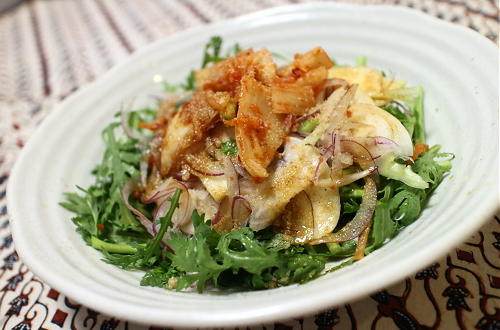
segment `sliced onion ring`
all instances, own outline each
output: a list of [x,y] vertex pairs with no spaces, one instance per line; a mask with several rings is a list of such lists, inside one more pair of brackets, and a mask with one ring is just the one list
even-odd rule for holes
[[229,157],[225,157],[224,160],[224,172],[226,183],[227,181],[228,190],[227,195],[228,193],[229,198],[233,198],[235,196],[240,194],[240,190],[239,179],[237,171],[235,166]]
[[145,186],[147,182],[148,170],[148,159],[149,153],[143,153],[141,156],[141,160],[139,164],[140,174],[140,182],[143,187]]
[[192,170],[200,175],[205,176],[215,177],[218,176],[223,176],[224,174],[223,172],[219,173],[211,173],[204,171],[200,170],[196,168],[191,165],[189,165],[189,169]]
[[335,151],[337,142],[337,134],[332,132],[328,134],[331,135],[331,144],[325,148],[318,160],[318,163],[315,169],[315,172],[313,178],[313,182],[317,182],[319,176],[319,172],[321,164],[325,161],[327,161],[332,157],[335,155]]
[[340,143],[342,151],[348,152],[353,155],[354,161],[360,165],[363,170],[367,169],[371,167],[376,167],[374,160],[374,158],[368,149],[360,143],[356,141],[347,139],[341,139]]
[[342,229],[335,233],[331,233],[319,239],[313,241],[309,244],[334,243],[338,243],[352,240],[360,236],[361,233],[370,225],[376,205],[377,197],[377,189],[375,181],[369,176],[364,178],[365,182],[364,190],[361,204],[354,218],[342,228]]
[[242,177],[247,179],[251,179],[251,176],[247,171],[239,162],[240,161],[233,161],[234,168],[238,174]]
[[299,124],[311,118],[313,118],[319,114],[320,112],[319,108],[318,110],[315,111],[307,115],[302,116],[296,119],[294,123],[295,124]]
[[165,190],[160,190],[156,192],[149,198],[142,203],[147,204],[152,203],[158,200],[163,198],[170,197],[175,191],[175,189],[163,189]]
[[128,112],[127,112],[122,109],[121,112],[120,116],[120,120],[121,126],[124,132],[129,138],[137,140],[140,144],[145,145],[148,141],[148,139],[143,135],[138,132],[134,131],[128,124],[127,122],[128,116]]
[[244,197],[240,196],[235,196],[232,201],[231,212],[231,217],[236,228],[240,228],[246,226],[248,219],[252,212],[251,207],[249,203]]
[[[175,212],[172,218],[172,222],[176,227],[180,227],[186,224],[186,223],[190,218],[192,210],[189,192],[187,186],[181,182],[173,179],[171,186],[170,184],[169,189],[174,189],[178,188],[182,190],[179,202],[179,209],[175,211]],[[171,201],[167,198],[161,202],[156,211],[154,215],[154,221],[158,220],[166,214],[170,207]]]
[[363,178],[377,171],[378,167],[376,165],[375,167],[371,167],[365,170],[357,172],[352,174],[346,175],[338,179],[334,180],[333,181],[333,185],[338,186],[336,187],[341,187],[349,184]]
[[213,227],[219,224],[224,225],[224,223],[220,223],[223,219],[225,222],[227,218],[228,219],[231,206],[231,201],[227,196],[223,198],[219,204],[219,206],[217,212],[211,222],[212,227]]
[[365,249],[368,242],[369,235],[371,222],[368,225],[360,235],[358,239],[354,257],[355,260],[360,260],[364,257],[365,253]]
[[153,222],[149,219],[143,214],[132,206],[129,202],[129,198],[135,187],[135,185],[131,179],[125,183],[120,192],[123,201],[125,205],[133,214],[137,216],[138,219],[141,224],[147,231],[149,233],[154,237],[156,233],[154,229]]

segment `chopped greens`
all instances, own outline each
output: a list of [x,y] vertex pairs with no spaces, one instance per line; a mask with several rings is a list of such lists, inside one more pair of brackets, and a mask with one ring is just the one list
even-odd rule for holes
[[366,56],[358,56],[356,60],[356,66],[361,67],[366,66],[367,62],[367,60]]
[[[216,63],[224,59],[225,58],[220,56],[222,44],[222,38],[219,36],[213,36],[205,46],[203,59],[202,61],[201,68],[205,68],[208,64],[212,63]],[[235,45],[235,50],[240,47]]]
[[413,138],[415,142],[419,142],[424,143],[426,142],[424,124],[424,111],[423,107],[424,91],[422,87],[417,87],[417,94],[413,101],[411,105],[412,111],[414,115],[415,121],[416,121],[415,126],[413,133]]
[[185,83],[181,84],[180,86],[183,90],[188,91],[193,90],[197,87],[195,85],[196,81],[195,72],[193,69],[188,76],[187,75]]
[[[147,232],[122,199],[121,189],[127,182],[137,180],[140,175],[139,165],[143,152],[135,139],[126,136],[120,129],[120,123],[112,122],[102,132],[105,149],[101,162],[92,172],[96,182],[85,189],[77,186],[78,192],[65,193],[65,201],[59,204],[76,215],[72,219],[78,231],[87,244],[103,252],[105,262],[130,270],[142,270],[146,272],[140,284],[180,291],[194,286],[201,293],[207,286],[240,290],[273,288],[294,283],[303,283],[315,278],[324,272],[327,262],[348,259],[327,271],[334,270],[352,264],[357,245],[356,240],[339,243],[300,246],[291,244],[292,238],[276,231],[271,227],[255,233],[248,226],[225,233],[220,233],[214,230],[209,219],[195,210],[191,216],[195,235],[189,236],[177,230],[172,222],[182,192],[179,188],[169,197],[170,207],[167,213],[156,222],[157,235],[153,236]],[[386,177],[381,177],[378,186],[378,198],[365,253],[371,253],[417,219],[425,206],[429,196],[440,183],[451,168],[452,154],[440,152],[440,146],[436,145],[424,152],[412,163],[403,163],[392,157],[388,162]],[[382,107],[400,121],[408,131],[414,142],[425,143],[423,116],[423,88],[417,87],[399,91],[403,97]],[[334,233],[351,220],[360,207],[364,189],[358,181],[340,188],[341,216]],[[202,67],[221,61],[222,38],[215,36],[205,45]],[[149,134],[138,127],[139,123],[152,121],[155,117],[155,109],[143,109],[129,113],[127,123],[131,129],[143,134]],[[187,90],[195,90],[195,72],[191,71],[184,84],[178,86],[165,83],[165,91],[173,92],[180,88]],[[152,219],[152,207],[140,203],[132,194],[127,202],[148,218]],[[238,149],[235,139],[221,142],[220,151],[227,156],[238,155]],[[298,125],[301,133],[311,133],[319,123],[315,119],[308,119]],[[226,54],[231,56],[242,50],[237,43]],[[357,60],[357,66],[366,66],[366,57],[360,56]]]
[[312,119],[307,119],[299,124],[299,129],[298,127],[299,132],[304,133],[310,133],[317,127],[319,123],[316,121]]
[[292,59],[289,57],[282,54],[275,52],[273,52],[271,53],[273,57],[278,59],[286,63],[288,63],[292,62]]
[[235,140],[229,140],[221,143],[221,148],[220,148],[222,153],[228,156],[235,155],[238,153],[237,145]]
[[226,57],[235,56],[237,54],[242,50],[241,46],[237,43],[227,50],[225,58]]

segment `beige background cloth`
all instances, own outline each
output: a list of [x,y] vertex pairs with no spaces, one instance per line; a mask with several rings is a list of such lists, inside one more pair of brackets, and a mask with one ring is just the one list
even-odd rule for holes
[[[277,0],[240,0],[236,1],[214,0],[36,0],[27,2],[0,16],[0,326],[4,329],[156,329],[119,320],[80,305],[51,288],[31,273],[17,256],[9,229],[5,190],[11,168],[19,152],[38,124],[54,106],[77,89],[91,82],[140,47],[184,29],[271,7],[309,1]],[[500,329],[500,218],[492,217],[491,221],[462,245],[450,251],[449,255],[400,283],[356,302],[337,307],[327,306],[316,315],[292,320],[286,320],[254,328],[279,329],[475,329]],[[497,2],[485,0],[356,0],[347,2],[359,4],[387,4],[411,7],[442,19],[472,28],[496,43],[498,39],[499,11]]]

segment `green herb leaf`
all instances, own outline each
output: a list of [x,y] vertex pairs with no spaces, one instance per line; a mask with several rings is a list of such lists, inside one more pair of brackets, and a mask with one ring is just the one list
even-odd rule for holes
[[180,85],[181,88],[186,91],[193,90],[197,89],[196,88],[196,80],[195,71],[193,70],[191,70],[189,75],[186,78],[186,82]]
[[362,67],[366,66],[367,62],[367,60],[366,56],[358,56],[356,60],[356,66],[361,67]]
[[233,47],[229,48],[227,52],[225,57],[229,57],[237,55],[242,49],[238,42],[233,45]]
[[221,143],[221,148],[220,148],[222,153],[228,156],[235,155],[239,152],[238,151],[237,144],[235,140],[229,140]]
[[224,58],[220,56],[221,49],[222,45],[222,38],[219,36],[213,36],[205,46],[204,53],[204,54],[201,67],[204,68],[209,64],[212,63],[216,63],[224,59]]
[[317,127],[319,123],[315,120],[311,119],[308,119],[300,123],[298,130],[303,133],[310,133]]

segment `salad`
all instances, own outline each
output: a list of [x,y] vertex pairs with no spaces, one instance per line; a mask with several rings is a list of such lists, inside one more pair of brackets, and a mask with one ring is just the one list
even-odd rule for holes
[[154,108],[117,113],[117,120],[106,127],[102,134],[105,146],[102,162],[94,169],[95,183],[87,188],[78,187],[80,193],[68,192],[61,205],[76,214],[72,220],[85,242],[103,253],[104,261],[125,269],[146,271],[140,285],[177,290],[196,288],[200,293],[207,288],[231,290],[264,289],[305,282],[361,259],[381,246],[418,218],[430,195],[451,168],[451,154],[439,152],[440,146],[426,146],[423,115],[423,90],[368,66],[364,57],[359,57],[355,66],[338,65],[320,46],[295,57],[279,67],[274,61],[285,57],[266,50],[241,49],[237,44],[223,57],[221,37],[213,37],[205,47],[201,69],[190,73],[184,84],[176,85],[165,84],[165,93]]

